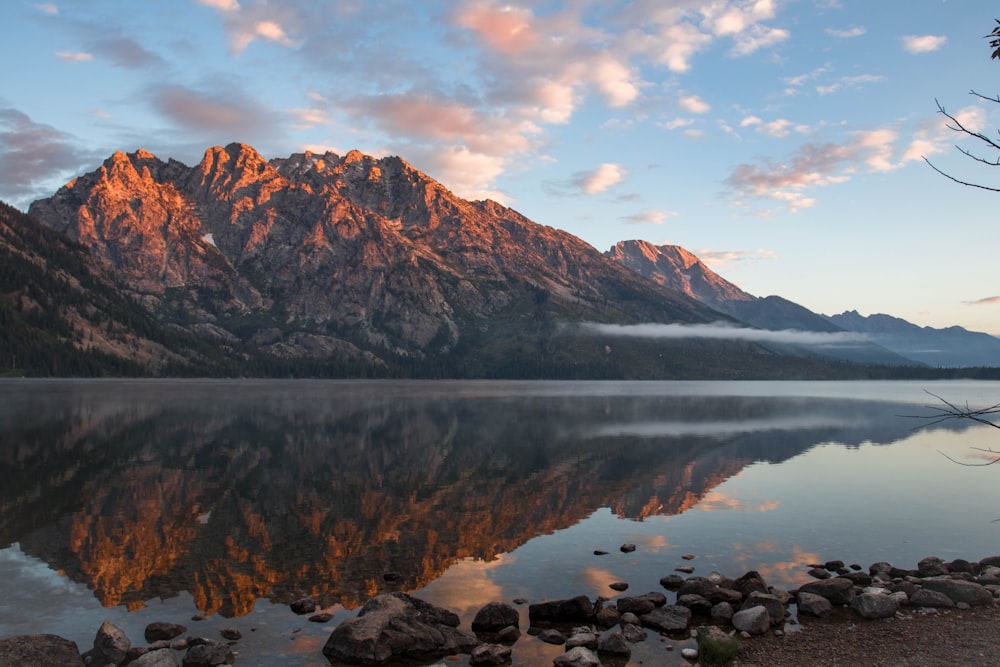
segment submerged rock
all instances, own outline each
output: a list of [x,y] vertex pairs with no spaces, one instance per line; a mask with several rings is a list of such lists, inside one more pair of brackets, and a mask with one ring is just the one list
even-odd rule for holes
[[182,634],[187,631],[187,627],[179,624],[167,622],[154,622],[147,625],[144,632],[145,640],[149,643],[164,640],[170,640]]
[[575,622],[592,620],[595,614],[595,605],[587,596],[581,595],[574,598],[537,603],[529,605],[529,618],[532,623],[537,621],[546,622]]

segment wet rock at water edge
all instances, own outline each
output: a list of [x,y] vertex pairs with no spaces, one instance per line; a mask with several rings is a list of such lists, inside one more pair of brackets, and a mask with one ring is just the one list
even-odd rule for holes
[[595,612],[595,605],[587,596],[581,595],[570,599],[549,601],[529,605],[529,618],[532,623],[539,621],[546,622],[566,622],[589,621],[593,619]]
[[621,657],[628,657],[632,654],[629,642],[625,637],[622,631],[616,631],[600,637],[597,648],[599,654],[604,654]]
[[925,588],[921,588],[915,592],[909,598],[910,606],[920,607],[943,608],[952,608],[956,604],[945,594],[937,591],[933,591]]
[[170,640],[182,634],[187,631],[187,627],[179,624],[166,622],[154,622],[147,625],[144,632],[145,640],[149,643],[164,640]]
[[666,597],[659,593],[652,592],[639,596],[625,596],[617,599],[616,604],[618,611],[622,613],[632,613],[638,616],[651,612],[656,608],[666,604]]
[[323,654],[329,659],[355,664],[381,664],[391,660],[406,659],[426,660],[457,653],[468,653],[481,643],[474,635],[458,629],[459,617],[454,613],[403,593],[396,593],[377,595],[365,603],[356,617],[345,620],[335,628],[323,648]]
[[741,610],[749,609],[758,606],[764,607],[768,612],[771,624],[776,625],[784,621],[785,613],[785,605],[777,596],[770,594],[766,594],[753,592],[742,605]]
[[45,665],[49,664],[70,667],[84,667],[77,644],[72,641],[53,634],[33,634],[31,635],[18,635],[0,640],[0,665]]
[[225,639],[231,641],[237,641],[242,639],[242,633],[238,629],[234,628],[224,628],[219,631],[221,636]]
[[502,629],[496,633],[496,642],[509,645],[516,643],[521,636],[520,629],[516,626],[512,625]]
[[626,591],[629,587],[628,582],[617,581],[619,582],[612,582],[609,586],[611,589],[620,592]]
[[545,629],[538,633],[537,638],[541,641],[549,644],[558,645],[562,645],[566,643],[566,637],[558,630],[550,628],[549,629]]
[[293,612],[298,615],[303,615],[311,613],[315,611],[317,607],[317,604],[314,598],[310,597],[306,597],[291,603],[290,607]]
[[598,645],[598,636],[588,627],[578,627],[573,629],[572,633],[566,641],[567,650],[578,646],[582,646],[592,650],[596,650]]
[[812,582],[806,584],[799,588],[799,592],[804,592],[813,593],[822,596],[835,605],[842,605],[849,604],[855,596],[854,583],[848,579],[837,577],[831,579]]
[[919,561],[917,568],[918,575],[922,578],[946,575],[948,571],[944,563],[943,559],[933,556],[929,556]]
[[330,621],[335,615],[329,612],[321,612],[311,615],[306,619],[310,622],[319,623],[325,623]]
[[608,606],[600,609],[595,616],[594,621],[596,624],[602,627],[610,627],[616,625],[621,620],[621,612],[616,607]]
[[609,552],[601,550],[594,550],[593,554],[597,556],[601,556],[610,554],[609,553]]
[[470,665],[502,665],[510,661],[512,653],[512,649],[508,646],[497,644],[483,644],[472,649],[470,656]]
[[554,667],[601,667],[601,663],[597,655],[592,651],[583,647],[576,647],[555,658],[553,662]]
[[867,619],[879,619],[891,617],[897,612],[899,606],[896,600],[889,595],[876,593],[863,593],[854,598],[851,603],[852,608],[861,616]]
[[693,614],[704,615],[711,614],[712,603],[700,595],[694,594],[687,594],[677,596],[676,604],[690,609]]
[[402,574],[398,572],[394,571],[385,572],[382,576],[384,581],[388,583],[396,583],[402,579]]
[[179,667],[180,664],[174,652],[168,649],[160,649],[147,652],[132,662],[126,663],[131,667]]
[[719,622],[730,622],[735,610],[730,602],[720,602],[712,606],[710,613],[712,619]]
[[630,643],[637,643],[643,641],[647,638],[645,630],[638,623],[626,623],[622,625],[621,632],[624,639]]
[[637,548],[635,544],[631,543],[626,543],[621,545],[620,551],[624,553],[628,553],[635,552]]
[[752,592],[769,593],[770,591],[768,585],[762,576],[756,571],[749,571],[732,582],[731,588],[741,593],[744,597],[748,597]]
[[94,640],[94,650],[109,662],[116,664],[120,663],[124,660],[131,645],[131,641],[122,630],[106,619],[102,624],[97,633]]
[[685,580],[683,577],[675,574],[671,574],[663,576],[659,581],[661,586],[669,590],[675,590],[680,588],[684,584]]
[[676,633],[685,631],[688,627],[692,615],[691,610],[686,607],[678,605],[668,605],[655,610],[647,614],[641,615],[640,619],[643,625],[657,631],[669,633]]
[[675,571],[687,574],[692,574],[695,570],[695,568],[691,566],[680,566],[675,568]]
[[832,605],[830,601],[824,597],[818,594],[800,591],[797,596],[797,607],[800,615],[810,615],[818,617],[823,617],[829,615],[832,611]]
[[761,606],[756,606],[736,612],[733,616],[732,621],[734,628],[741,632],[746,632],[751,635],[760,635],[765,633],[770,627],[770,616],[767,610]]
[[209,640],[189,648],[182,661],[183,667],[216,667],[220,665],[233,664],[235,656],[230,646],[221,642]]
[[472,621],[471,628],[473,632],[497,632],[509,626],[517,626],[519,622],[519,612],[512,606],[502,602],[490,602],[479,610]]
[[831,578],[832,575],[824,568],[811,568],[808,572],[809,575],[816,579],[824,580]]
[[946,578],[929,578],[922,581],[921,585],[924,589],[939,592],[945,594],[955,603],[966,603],[972,606],[985,606],[993,603],[993,595],[982,586],[976,583],[962,580]]

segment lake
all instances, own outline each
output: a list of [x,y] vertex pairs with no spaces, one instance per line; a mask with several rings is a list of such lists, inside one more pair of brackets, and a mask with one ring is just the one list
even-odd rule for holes
[[[323,665],[322,646],[333,627],[378,592],[402,590],[459,613],[467,630],[477,609],[492,600],[615,597],[610,582],[627,581],[630,595],[662,589],[657,581],[680,565],[734,577],[758,569],[770,584],[788,589],[808,580],[808,563],[839,559],[865,566],[880,560],[910,568],[927,555],[974,560],[1000,553],[1000,466],[966,467],[950,461],[982,462],[981,449],[1000,448],[1000,431],[965,420],[930,425],[913,415],[930,415],[939,397],[980,408],[1000,402],[1000,382],[633,382],[0,380],[0,636],[45,632],[59,634],[88,649],[103,619],[113,620],[139,645],[147,623],[162,620],[185,623],[191,633],[218,638],[219,628],[240,629],[238,665]],[[635,646],[631,664],[676,664],[683,640],[651,638]],[[515,665],[547,664],[563,650],[524,635],[514,648]],[[310,594],[335,616],[327,625],[307,622],[287,605]],[[618,549],[627,542],[638,546],[632,554]],[[522,606],[522,631],[527,630],[527,605]]]

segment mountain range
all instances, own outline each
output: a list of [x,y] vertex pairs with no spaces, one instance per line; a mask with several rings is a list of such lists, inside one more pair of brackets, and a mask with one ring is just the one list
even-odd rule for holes
[[[115,153],[94,171],[74,179],[50,197],[33,202],[26,216],[8,206],[0,207],[1,321],[7,358],[0,358],[0,371],[40,374],[89,374],[474,377],[719,378],[858,377],[873,373],[856,366],[1000,365],[1000,340],[981,334],[981,353],[972,364],[959,355],[916,358],[917,343],[901,349],[899,340],[869,332],[850,338],[857,318],[826,318],[779,297],[755,298],[717,275],[682,248],[628,240],[603,254],[572,234],[539,224],[493,201],[465,201],[399,157],[302,153],[268,161],[246,144],[209,148],[194,168],[144,151]],[[694,331],[709,326],[777,331],[794,330],[831,334],[839,345],[802,344],[780,338],[700,337]],[[617,335],[615,327],[687,327],[693,333],[670,337]]]

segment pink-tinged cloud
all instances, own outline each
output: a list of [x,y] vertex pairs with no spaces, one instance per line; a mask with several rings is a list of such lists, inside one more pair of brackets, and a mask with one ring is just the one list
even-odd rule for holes
[[913,54],[918,54],[936,51],[943,47],[947,42],[947,37],[943,36],[930,35],[914,36],[913,35],[901,37],[904,50]]
[[993,296],[971,301],[963,301],[963,304],[970,305],[1000,305],[1000,296]]
[[532,25],[533,17],[531,10],[507,5],[496,5],[490,2],[477,2],[457,9],[454,20],[456,24],[478,34],[489,47],[502,53],[512,54],[523,52],[535,46],[538,38]]
[[681,96],[678,103],[681,108],[689,113],[702,114],[706,113],[711,110],[711,105],[698,96],[696,95],[689,95],[687,96]]
[[240,6],[237,0],[195,0],[200,4],[225,12],[234,12],[239,11]]
[[280,24],[272,20],[262,20],[245,24],[235,30],[231,42],[231,50],[236,54],[242,53],[250,44],[259,39],[289,47],[295,47],[300,43],[288,36]]
[[719,251],[704,249],[695,250],[695,253],[705,264],[714,269],[730,265],[734,263],[746,262],[767,261],[777,258],[777,253],[771,250],[764,249],[744,250],[733,250]]
[[848,29],[839,30],[841,29],[826,28],[826,32],[832,36],[842,38],[854,38],[866,34],[867,30],[865,27],[859,26],[855,26]]
[[101,40],[94,45],[94,50],[99,54],[110,59],[119,66],[131,69],[141,69],[163,64],[163,58],[151,52],[134,40],[126,37],[113,37]]
[[80,62],[85,62],[93,60],[93,56],[91,53],[83,52],[74,52],[60,51],[55,53],[55,55],[60,61],[77,63]]
[[625,107],[639,97],[640,93],[636,75],[627,67],[617,60],[609,57],[601,57],[589,68],[590,78],[597,88],[605,98],[610,106],[617,108]]
[[661,225],[665,223],[667,219],[678,216],[677,212],[651,209],[642,211],[632,215],[623,217],[622,220],[630,224]]
[[603,163],[594,170],[586,172],[578,172],[572,179],[574,184],[584,193],[590,195],[602,193],[619,184],[626,178],[627,171],[621,164]]
[[167,85],[151,89],[150,98],[156,110],[182,128],[203,135],[221,143],[233,140],[252,141],[262,135],[271,135],[280,121],[275,113],[235,89],[217,89],[210,93],[176,85]]
[[45,13],[51,15],[55,15],[59,14],[59,10],[57,6],[53,3],[40,3],[35,5],[36,8]]

